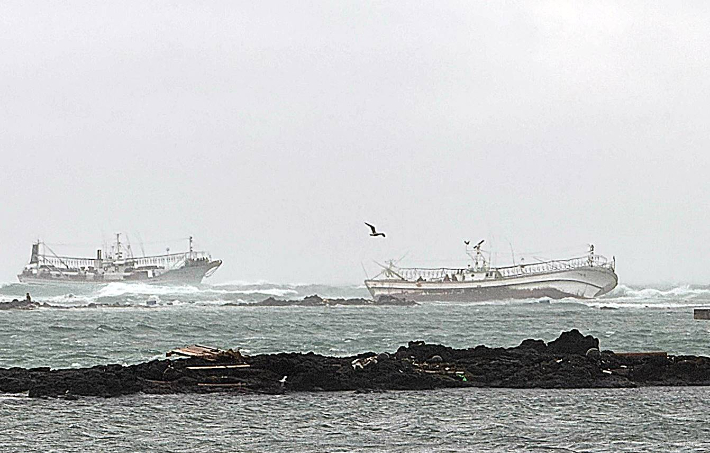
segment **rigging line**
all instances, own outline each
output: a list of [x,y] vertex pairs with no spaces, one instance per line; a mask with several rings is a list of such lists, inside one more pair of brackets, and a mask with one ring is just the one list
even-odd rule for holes
[[94,245],[95,244],[83,243],[60,243],[56,242],[48,243],[46,242],[44,243],[52,246],[73,247],[93,247]]
[[189,240],[189,236],[187,237],[182,237],[178,238],[170,239],[155,241],[146,241],[142,243],[148,245],[155,244],[161,244],[176,243],[174,242]]
[[[59,256],[45,243],[44,242],[44,247],[50,251],[50,253],[54,255],[54,257],[58,259],[67,269],[67,271],[71,267]],[[64,276],[64,272],[62,272],[61,268],[58,268],[59,272]]]
[[588,249],[588,243],[583,245],[572,245],[565,247],[560,247],[552,249],[548,249],[533,251],[520,251],[516,252],[520,255],[526,255],[543,254],[561,252],[571,251],[583,249]]
[[136,232],[136,234],[138,238],[139,244],[141,251],[143,257],[147,256],[145,254],[144,243],[141,236],[139,232]]
[[[74,242],[44,242],[44,243],[52,246],[73,247],[94,247],[97,243],[92,243],[86,242],[82,243]],[[165,240],[142,242],[144,244],[159,244],[172,243],[180,241],[188,240],[190,237],[179,237],[181,238],[165,239]],[[127,242],[130,243],[128,239],[129,235],[127,234],[123,234],[127,238]],[[102,243],[106,244],[105,239]]]

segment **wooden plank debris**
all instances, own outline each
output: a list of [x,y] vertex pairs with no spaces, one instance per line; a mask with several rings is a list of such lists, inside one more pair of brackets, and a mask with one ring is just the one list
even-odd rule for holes
[[240,353],[239,349],[234,350],[230,349],[226,350],[196,344],[190,346],[174,349],[166,353],[166,357],[176,356],[201,358],[207,360],[213,361],[219,359],[229,359],[236,362],[244,362],[244,356]]
[[169,357],[175,355],[179,356],[208,358],[218,354],[223,350],[206,346],[198,345],[192,345],[185,347],[181,348],[177,348],[167,352],[165,355]]
[[186,369],[191,370],[201,370],[224,369],[247,368],[251,366],[248,364],[236,364],[234,365],[224,365],[202,366],[187,366]]

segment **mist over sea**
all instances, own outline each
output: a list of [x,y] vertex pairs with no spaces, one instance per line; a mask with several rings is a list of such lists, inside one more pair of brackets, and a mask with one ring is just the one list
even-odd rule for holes
[[[163,286],[117,283],[93,286],[47,286],[10,283],[0,285],[0,300],[7,301],[30,292],[34,300],[62,308],[0,311],[0,367],[82,367],[110,363],[131,364],[163,357],[169,349],[195,343],[227,348],[238,347],[247,354],[294,351],[346,356],[367,351],[392,351],[414,339],[457,347],[518,345],[525,338],[555,339],[561,331],[573,328],[600,338],[602,348],[617,351],[666,351],[672,354],[710,355],[710,322],[692,320],[692,307],[710,307],[710,288],[694,286],[619,286],[611,293],[596,300],[540,299],[461,303],[425,303],[412,307],[269,307],[233,306],[240,302],[251,303],[270,297],[298,299],[313,294],[334,298],[369,297],[365,287],[243,282],[194,286]],[[661,442],[671,451],[708,450],[710,407],[707,388],[649,388],[627,390],[537,390],[475,389],[421,392],[294,394],[280,396],[242,395],[141,395],[109,399],[83,398],[78,401],[31,400],[22,395],[0,395],[0,431],[17,433],[5,447],[17,451],[60,449],[119,451],[153,448],[166,451],[199,448],[206,450],[297,451],[435,451],[656,451]],[[163,435],[168,430],[179,433],[179,438]]]

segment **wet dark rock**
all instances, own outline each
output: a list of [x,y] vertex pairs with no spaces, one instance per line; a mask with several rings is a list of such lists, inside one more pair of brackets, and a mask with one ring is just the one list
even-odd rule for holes
[[545,352],[547,349],[547,345],[544,341],[540,340],[526,339],[517,347],[520,349],[529,349],[534,350],[540,352]]
[[599,348],[599,340],[590,335],[586,336],[582,335],[576,328],[570,331],[562,333],[559,338],[553,341],[548,344],[548,352],[555,353],[572,354],[585,355],[590,348]]
[[26,299],[20,300],[14,299],[9,302],[0,302],[0,310],[30,310],[38,308],[41,305]]
[[374,301],[374,305],[378,305],[401,306],[409,306],[418,305],[416,302],[402,298],[398,298],[393,296],[383,295]]
[[312,353],[286,353],[257,355],[245,358],[247,366],[237,365],[229,356],[213,361],[198,358],[159,360],[128,366],[114,364],[86,368],[53,370],[46,367],[27,369],[17,367],[0,370],[0,392],[16,393],[25,392],[31,397],[56,397],[70,399],[85,396],[112,397],[142,392],[155,394],[225,392],[277,394],[296,391],[355,391],[420,390],[453,387],[562,388],[608,388],[656,385],[710,385],[710,357],[668,356],[662,353],[618,354],[606,350],[599,353],[597,339],[572,331],[563,333],[558,339],[547,344],[539,340],[526,340],[515,348],[490,348],[482,346],[462,350],[415,340],[399,348],[395,354],[369,352],[349,357],[330,357]]

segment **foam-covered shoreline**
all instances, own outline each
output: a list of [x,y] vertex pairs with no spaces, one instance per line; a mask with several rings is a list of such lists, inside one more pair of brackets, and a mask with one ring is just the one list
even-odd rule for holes
[[215,360],[200,358],[155,360],[131,366],[105,365],[77,369],[19,368],[0,369],[0,393],[26,393],[31,397],[118,396],[142,392],[154,394],[223,392],[240,392],[274,394],[304,391],[355,391],[422,390],[458,387],[542,388],[619,388],[624,387],[710,385],[710,358],[702,356],[668,356],[664,353],[618,354],[611,351],[599,351],[599,340],[573,329],[551,342],[530,339],[513,348],[489,348],[485,346],[460,349],[417,341],[401,347],[394,353],[367,353],[346,357],[333,357],[310,353],[284,353],[256,355],[235,360],[233,356],[226,355]]

